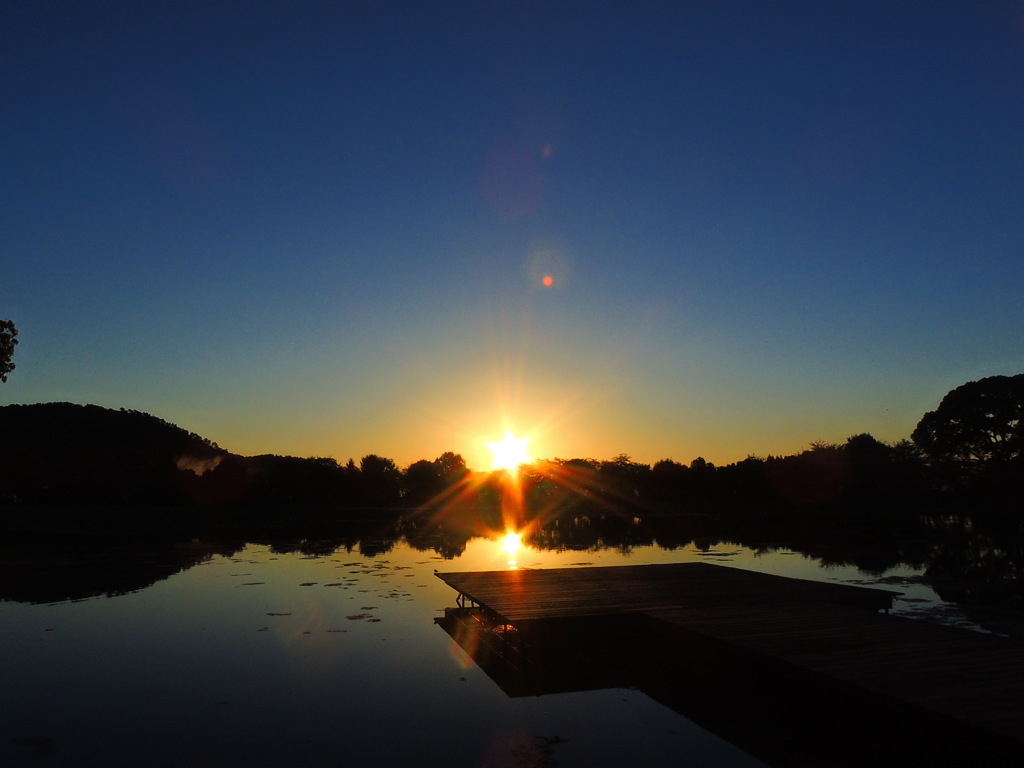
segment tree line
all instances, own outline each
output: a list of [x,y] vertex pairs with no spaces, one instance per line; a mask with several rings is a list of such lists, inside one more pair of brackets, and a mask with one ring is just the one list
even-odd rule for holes
[[[1019,501],[1024,479],[1024,439],[1021,415],[1024,410],[1024,374],[971,381],[949,392],[934,411],[924,414],[910,438],[889,445],[865,433],[849,437],[844,443],[815,443],[794,455],[755,457],[718,467],[699,457],[685,464],[666,458],[651,465],[633,461],[626,453],[603,461],[590,458],[551,459],[520,466],[514,490],[526,516],[543,520],[578,511],[608,510],[715,513],[760,512],[799,509],[846,509],[868,507],[909,510],[943,503],[980,502],[996,506]],[[450,452],[400,468],[393,460],[373,453],[342,464],[332,458],[267,455],[246,457],[229,453],[207,439],[145,413],[66,403],[0,406],[0,507],[83,505],[152,505],[342,509],[397,509],[445,506],[462,514],[497,518],[507,501],[509,477],[503,472],[472,473],[459,453]]]

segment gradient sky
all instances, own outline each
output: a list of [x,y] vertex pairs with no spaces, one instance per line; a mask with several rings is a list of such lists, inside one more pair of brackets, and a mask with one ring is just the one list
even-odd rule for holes
[[698,454],[719,465],[755,455],[784,454],[865,431],[886,442],[903,439],[948,390],[971,379],[1024,371],[1024,4],[1017,2],[439,2],[33,2],[6,2],[0,10],[0,170],[2,174],[0,318],[15,320],[21,339],[0,404],[67,401],[143,410],[208,437],[233,452],[354,457],[377,452],[403,465],[453,449],[481,469],[505,427],[530,436],[533,456],[693,460]]

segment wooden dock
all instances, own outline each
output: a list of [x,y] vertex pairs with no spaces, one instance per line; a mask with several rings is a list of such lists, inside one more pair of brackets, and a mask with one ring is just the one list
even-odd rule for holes
[[741,665],[753,686],[761,673],[770,668],[775,681],[812,680],[834,700],[858,701],[857,707],[887,708],[948,741],[953,746],[967,742],[994,745],[992,755],[1021,754],[1024,749],[1024,646],[1006,638],[887,615],[895,592],[793,579],[703,563],[685,564],[453,573],[436,574],[458,592],[458,605],[489,617],[494,626],[513,627],[529,642],[530,636],[542,637],[546,626],[577,627],[600,618],[636,621],[634,634],[658,635],[662,653],[659,674],[647,677],[662,699],[675,697],[685,678],[670,674],[676,663],[696,669],[701,653],[727,668]]
[[736,609],[770,606],[775,609],[788,605],[834,604],[877,610],[889,609],[897,592],[795,579],[703,563],[495,571],[483,572],[437,573],[439,577],[462,595],[474,601],[511,624],[553,617],[564,618],[631,613],[653,613],[691,609],[699,613],[729,607]]

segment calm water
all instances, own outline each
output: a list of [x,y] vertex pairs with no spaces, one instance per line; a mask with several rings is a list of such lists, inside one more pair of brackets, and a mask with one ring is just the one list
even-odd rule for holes
[[[344,549],[322,556],[277,553],[263,545],[247,545],[232,557],[216,556],[140,590],[124,595],[46,604],[0,602],[0,765],[267,765],[271,764],[465,766],[761,765],[756,759],[636,690],[620,689],[509,699],[432,620],[455,602],[455,593],[432,574],[436,571],[510,568],[510,557],[495,540],[473,539],[461,556],[450,561],[401,543],[375,557]],[[720,544],[712,549],[637,547],[627,555],[615,550],[557,552],[520,549],[513,565],[532,568],[707,561],[802,578],[881,586],[906,592],[896,611],[915,615],[926,611],[952,622],[967,622],[903,567],[872,575],[851,567],[823,568],[814,560],[786,550],[759,555],[746,548]]]

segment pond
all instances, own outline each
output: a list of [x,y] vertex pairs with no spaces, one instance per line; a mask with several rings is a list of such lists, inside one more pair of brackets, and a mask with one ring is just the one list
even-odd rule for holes
[[[98,567],[114,581],[142,564],[154,572],[148,586],[105,590],[112,595],[63,600],[44,590],[44,603],[22,595],[0,603],[0,658],[4,659],[0,700],[0,765],[159,765],[163,766],[305,764],[456,766],[663,766],[761,766],[755,756],[632,688],[616,688],[510,699],[435,622],[457,597],[434,571],[572,567],[703,561],[807,579],[880,587],[904,592],[894,610],[972,626],[962,614],[920,581],[920,569],[904,564],[871,574],[851,566],[824,567],[819,560],[782,547],[765,552],[721,542],[664,549],[654,545],[615,549],[507,551],[499,539],[471,538],[457,557],[447,558],[399,539],[383,547],[357,543],[313,553],[243,542],[214,554],[199,540],[175,548],[181,563],[164,572],[133,552],[110,555]],[[50,564],[69,580],[76,566],[95,574],[97,565]]]

